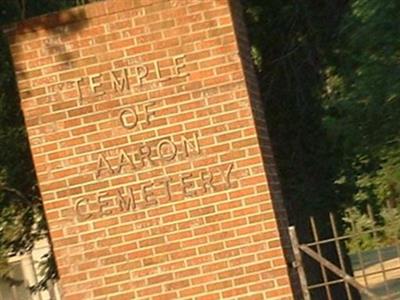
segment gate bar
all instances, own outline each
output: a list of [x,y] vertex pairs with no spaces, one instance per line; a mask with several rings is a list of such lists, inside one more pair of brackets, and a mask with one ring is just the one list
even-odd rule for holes
[[311,300],[311,298],[308,287],[306,276],[303,265],[301,256],[300,247],[294,226],[290,226],[289,229],[289,234],[291,241],[294,257],[295,258],[294,267],[297,269],[302,292],[304,300]]
[[374,300],[378,300],[382,298],[378,296],[370,291],[360,284],[351,276],[346,273],[340,269],[323,257],[319,256],[316,252],[307,246],[305,245],[298,245],[299,249],[301,250],[312,258],[324,265],[327,268],[334,273],[340,277],[342,277],[344,281],[349,283],[351,285],[357,289],[362,293]]

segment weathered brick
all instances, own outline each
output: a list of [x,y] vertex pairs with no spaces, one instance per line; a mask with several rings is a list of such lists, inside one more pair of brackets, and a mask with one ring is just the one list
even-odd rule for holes
[[[8,34],[33,156],[58,264],[64,299],[127,299],[138,298],[154,300],[186,298],[201,299],[293,299],[283,248],[288,241],[279,234],[285,231],[286,217],[280,195],[268,137],[262,117],[262,105],[251,61],[243,32],[239,2],[223,0],[107,0],[32,20],[28,20]],[[38,24],[66,31],[61,37],[51,30],[43,30]],[[263,163],[267,157],[268,169]]]

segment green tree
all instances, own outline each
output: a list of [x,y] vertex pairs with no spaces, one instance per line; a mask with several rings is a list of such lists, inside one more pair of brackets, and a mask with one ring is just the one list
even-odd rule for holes
[[274,1],[250,0],[244,1],[255,62],[258,68],[261,87],[264,97],[267,120],[276,156],[284,194],[292,222],[297,222],[298,216],[290,213],[302,210],[305,214],[318,214],[322,211],[331,210],[344,211],[345,207],[362,206],[368,203],[377,208],[387,201],[394,203],[398,201],[400,193],[400,108],[399,57],[400,42],[398,21],[400,14],[400,3],[395,0],[381,1],[377,0],[293,1]]
[[[326,0],[320,1],[244,0],[252,46],[252,52],[257,68],[264,100],[267,120],[291,222],[301,224],[303,216],[316,215],[328,210],[343,210],[349,207],[361,207],[368,203],[377,208],[382,207],[384,202],[397,203],[400,195],[400,126],[398,121],[400,116],[400,75],[400,41],[398,21],[400,16],[400,2],[396,0]],[[18,252],[30,251],[35,240],[47,234],[47,230],[20,111],[17,91],[7,44],[2,36],[0,42],[0,261],[4,264],[8,255]],[[0,26],[25,18],[79,4],[83,4],[83,0],[1,0],[0,5]]]
[[[400,199],[400,110],[399,87],[400,39],[399,33],[400,2],[396,0],[326,0],[320,1],[244,0],[245,8],[254,61],[256,65],[265,107],[265,112],[290,223],[294,224],[303,243],[309,236],[308,216],[312,215],[321,220],[321,235],[331,235],[326,211],[335,211],[343,216],[342,231],[350,233],[382,224],[390,225],[380,237],[369,234],[358,235],[347,244],[349,251],[364,250],[393,243],[399,235],[398,209],[381,209],[386,201],[393,207]],[[376,223],[362,213],[368,203],[374,208]],[[346,299],[338,288],[334,299]],[[332,262],[336,261],[335,253],[325,253]],[[310,264],[310,278],[318,279]],[[326,299],[325,294],[318,294],[315,299]]]
[[375,207],[380,207],[386,202],[396,203],[400,198],[400,125],[398,121],[400,117],[400,83],[398,79],[400,74],[400,38],[398,34],[398,20],[400,16],[400,2],[393,0],[384,1],[370,0],[358,0],[352,2],[342,22],[336,43],[329,58],[329,64],[325,69],[326,80],[325,85],[326,94],[322,96],[325,111],[324,124],[328,131],[335,149],[341,154],[341,162],[337,170],[337,186],[340,192],[346,190],[351,192],[347,196],[350,201],[349,205],[363,206],[368,203]]
[[331,1],[288,1],[274,0],[270,1],[250,0],[242,2],[245,6],[254,58],[259,71],[259,80],[264,100],[266,117],[272,141],[284,196],[288,208],[289,218],[292,223],[303,224],[304,216],[337,209],[340,204],[334,185],[338,155],[334,151],[323,124],[324,113],[323,98],[325,80],[323,71],[326,65],[326,57],[335,41],[340,22],[346,7],[346,1],[339,0]]

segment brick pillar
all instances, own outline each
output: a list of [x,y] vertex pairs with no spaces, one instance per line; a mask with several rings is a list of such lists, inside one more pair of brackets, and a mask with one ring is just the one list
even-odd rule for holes
[[61,281],[63,299],[252,299],[293,299],[284,253],[288,243],[286,236],[286,216],[280,195],[256,82],[237,1],[215,0],[108,0],[29,20],[11,27],[7,31],[15,67],[24,115]]

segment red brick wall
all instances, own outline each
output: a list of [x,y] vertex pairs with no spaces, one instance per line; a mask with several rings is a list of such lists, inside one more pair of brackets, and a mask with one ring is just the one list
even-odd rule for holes
[[279,192],[256,82],[248,53],[248,47],[237,1],[214,0],[110,0],[27,21],[9,29],[8,33],[33,157],[43,199],[61,280],[63,299],[293,299],[283,251],[288,245],[286,237],[286,218]]

